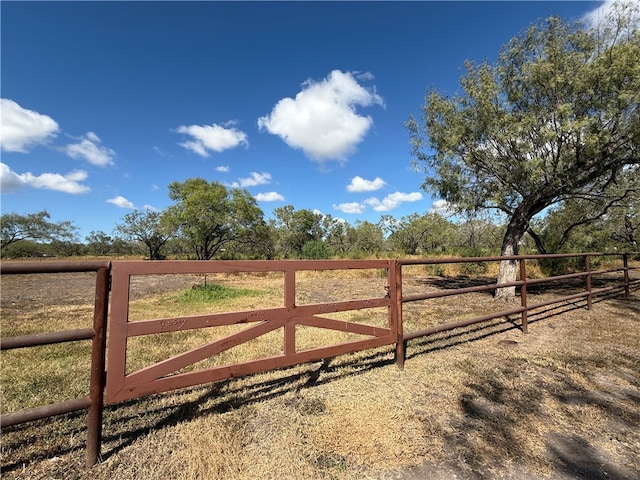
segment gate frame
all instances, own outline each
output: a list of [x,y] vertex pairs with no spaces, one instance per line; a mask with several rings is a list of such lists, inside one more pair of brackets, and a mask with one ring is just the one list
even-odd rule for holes
[[[402,331],[398,309],[397,261],[393,260],[321,260],[243,261],[232,260],[228,261],[158,261],[112,262],[111,317],[109,321],[108,371],[105,402],[109,404],[148,395],[294,365],[402,342]],[[228,312],[147,320],[129,321],[128,311],[131,277],[141,275],[237,273],[259,273],[282,272],[284,281],[284,305],[279,307],[237,312]],[[380,297],[296,306],[296,271],[371,270],[382,269],[387,271],[386,295]],[[196,348],[171,357],[133,372],[125,371],[129,337],[236,324],[255,324],[236,333],[216,339]],[[283,354],[184,373],[171,374],[181,369],[265,334],[279,329],[283,329]],[[296,324],[366,335],[371,337],[337,344],[300,351],[296,349]],[[324,318],[320,314],[380,307],[388,307],[388,328]]]

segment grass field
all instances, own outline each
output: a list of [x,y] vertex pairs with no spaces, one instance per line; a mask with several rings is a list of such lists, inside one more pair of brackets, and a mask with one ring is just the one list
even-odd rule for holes
[[[531,314],[529,334],[523,335],[516,324],[502,319],[410,341],[404,372],[395,367],[392,346],[285,369],[110,405],[105,410],[101,464],[85,470],[86,413],[82,412],[8,428],[2,431],[2,477],[26,479],[296,479],[429,478],[492,479],[585,478],[634,479],[640,469],[640,296],[637,289],[628,297],[599,299],[589,312],[582,301],[565,302]],[[90,325],[92,292],[90,274],[67,274],[64,280],[56,275],[19,275],[2,277],[2,336],[81,327]],[[73,344],[2,352],[2,413],[87,394],[89,345]],[[205,279],[187,277],[181,284],[163,281],[134,288],[131,307],[133,319],[210,311],[227,311],[280,305],[281,281],[268,275],[207,277],[208,289],[191,288]],[[404,320],[407,332],[488,312],[496,307],[489,294],[478,293],[405,305]],[[383,289],[385,280],[376,271],[361,275],[302,274],[298,281],[298,302],[311,303],[369,295]],[[205,330],[158,339],[139,338],[129,363],[133,369],[171,353],[200,345],[213,334]],[[442,288],[444,283],[474,284],[482,279],[441,271],[437,277],[418,267],[405,273],[406,293]],[[233,354],[232,360],[266,354],[281,347],[281,339],[266,337]],[[355,311],[342,317],[361,322],[384,322],[384,311],[364,319]],[[551,298],[566,287],[560,286],[531,293],[538,299]]]

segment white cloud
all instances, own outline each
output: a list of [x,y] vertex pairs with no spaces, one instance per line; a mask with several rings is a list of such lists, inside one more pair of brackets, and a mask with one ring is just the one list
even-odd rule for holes
[[88,178],[87,172],[81,170],[73,171],[65,175],[53,173],[45,173],[37,176],[29,172],[22,174],[18,174],[14,172],[5,163],[0,163],[0,185],[3,193],[10,193],[27,187],[40,188],[50,190],[59,191],[72,194],[79,194],[88,192],[90,188],[80,183]]
[[160,212],[160,209],[157,208],[151,205],[146,204],[143,206],[143,210],[147,211]]
[[228,173],[230,171],[230,167],[225,165],[223,165],[216,167],[216,171],[224,173]]
[[247,134],[231,126],[235,122],[228,122],[222,126],[217,124],[207,125],[198,125],[182,126],[178,127],[176,131],[190,136],[193,139],[179,144],[179,145],[201,156],[205,157],[209,157],[209,151],[222,152],[228,149],[234,148],[240,145],[248,146]]
[[454,214],[455,210],[452,204],[450,204],[447,200],[439,199],[432,203],[431,211],[443,216],[448,216]]
[[344,213],[354,214],[358,214],[364,212],[365,206],[357,202],[350,202],[352,203],[333,204],[333,208],[340,211]]
[[258,119],[258,128],[282,138],[290,147],[303,150],[306,155],[313,160],[320,162],[327,160],[345,160],[362,140],[373,123],[372,117],[359,115],[356,111],[357,106],[367,107],[375,104],[384,106],[384,100],[376,93],[375,89],[367,89],[359,84],[352,73],[335,70],[319,83],[309,79],[302,85],[302,89],[294,98],[282,98],[274,107],[271,113]]
[[57,122],[50,117],[24,108],[17,103],[11,100],[2,98],[0,101],[0,144],[1,150],[6,151],[26,153],[29,147],[45,143],[56,135],[59,129]]
[[78,143],[70,144],[66,146],[63,150],[67,155],[74,159],[83,159],[96,166],[109,166],[114,164],[113,159],[115,155],[114,151],[102,145],[101,140],[94,132],[88,132],[85,136],[80,138]]
[[280,201],[284,201],[284,196],[276,192],[268,192],[264,193],[260,193],[255,196],[256,201],[269,202]]
[[[588,27],[595,28],[605,23],[610,15],[616,15],[616,9],[622,9],[622,10],[634,7],[633,2],[621,2],[617,0],[605,0],[596,8],[586,13],[582,19]],[[630,26],[640,27],[640,13],[636,7],[635,13],[632,18],[632,25]]]
[[131,209],[135,209],[135,208],[134,204],[125,198],[121,196],[117,196],[115,197],[107,200],[108,203],[111,203],[115,205],[120,208]]
[[269,184],[271,180],[271,176],[269,173],[265,172],[261,174],[256,172],[251,172],[250,177],[246,178],[240,178],[239,184],[242,188],[261,185]]
[[364,203],[371,206],[376,212],[385,212],[397,208],[401,203],[420,201],[423,197],[420,192],[404,193],[400,192],[396,192],[386,196],[382,201],[373,197],[364,201]]
[[352,179],[350,184],[346,187],[349,192],[359,192],[374,191],[378,190],[387,184],[381,178],[377,177],[373,180],[366,180],[359,176],[357,176]]

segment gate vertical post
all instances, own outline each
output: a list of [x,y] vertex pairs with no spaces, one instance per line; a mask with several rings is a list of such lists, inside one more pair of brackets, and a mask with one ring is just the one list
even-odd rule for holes
[[590,260],[590,256],[586,253],[584,262],[585,264],[585,271],[587,275],[585,279],[586,283],[586,289],[588,293],[587,298],[587,307],[590,311],[592,307],[592,288],[591,275]]
[[390,263],[388,275],[389,285],[389,290],[391,302],[391,313],[393,324],[393,332],[396,338],[395,358],[397,367],[403,371],[406,354],[406,346],[403,333],[402,302],[402,277],[401,264],[396,260]]
[[528,333],[528,320],[527,316],[528,312],[527,305],[527,286],[526,261],[525,257],[519,260],[520,274],[520,279],[523,283],[521,287],[521,305],[524,309],[522,312],[522,331],[524,334]]
[[628,298],[630,290],[629,276],[628,261],[628,254],[624,252],[623,257],[624,282],[625,290],[624,298]]
[[87,446],[85,456],[85,463],[88,468],[97,463],[100,457],[102,429],[104,400],[105,374],[106,327],[108,314],[109,292],[109,285],[111,264],[106,267],[98,269],[96,273],[95,301],[94,308],[93,331],[89,398],[90,404],[88,411],[87,436]]

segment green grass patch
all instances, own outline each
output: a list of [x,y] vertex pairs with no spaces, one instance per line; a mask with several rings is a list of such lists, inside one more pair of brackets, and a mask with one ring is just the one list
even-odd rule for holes
[[206,284],[196,285],[189,289],[178,294],[178,301],[185,304],[214,304],[241,297],[253,297],[263,295],[265,292],[257,290],[227,287],[216,283]]

